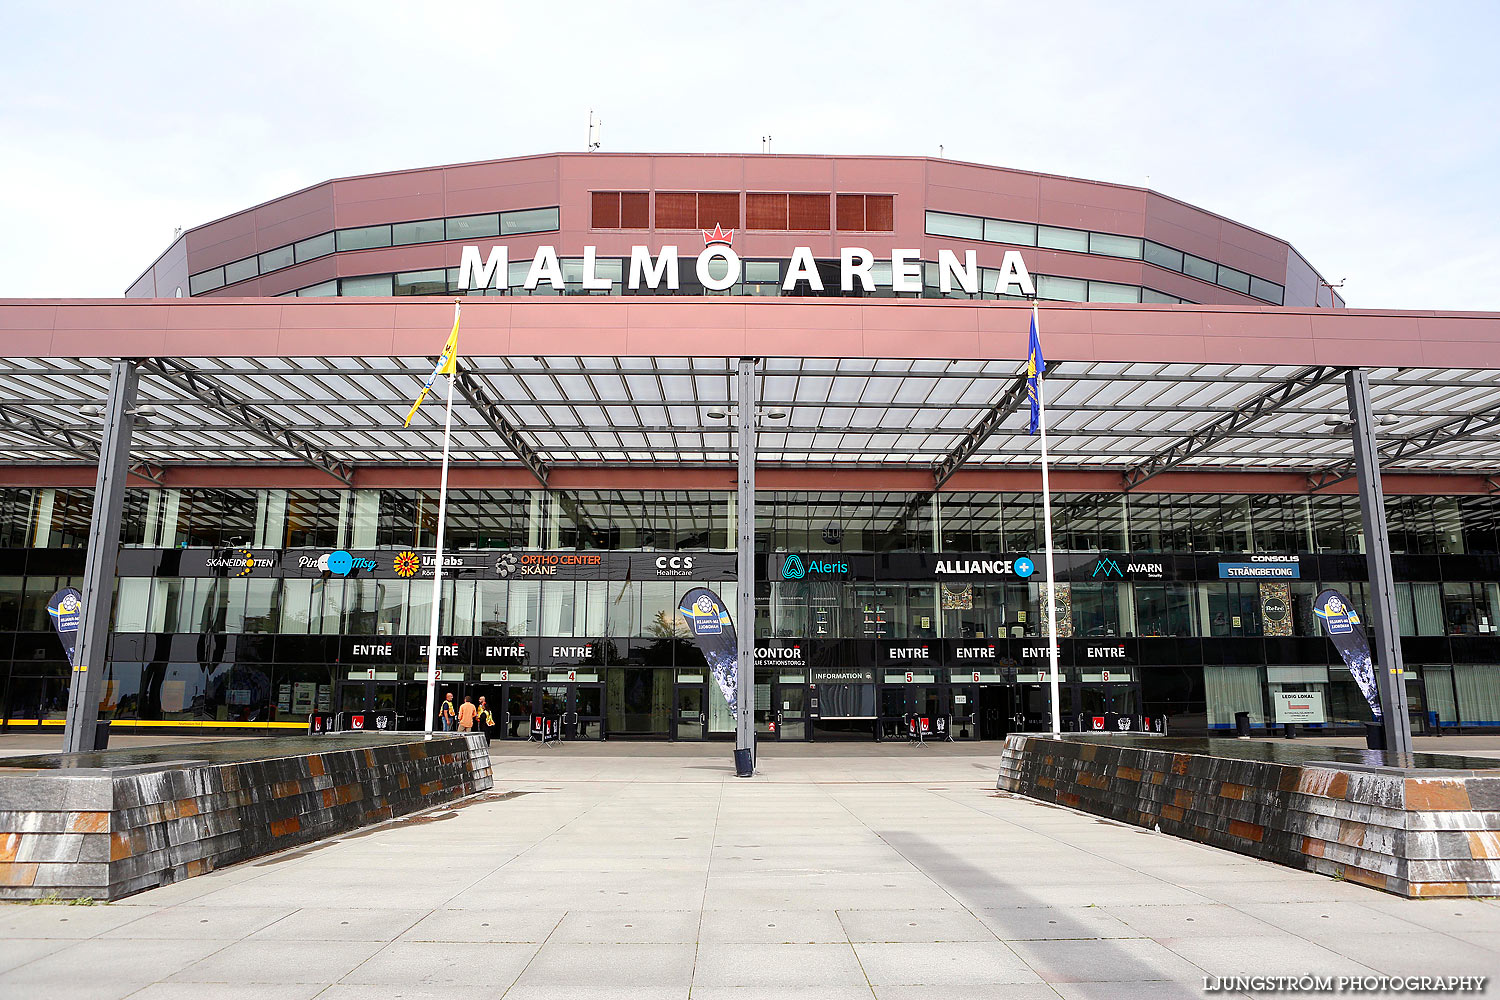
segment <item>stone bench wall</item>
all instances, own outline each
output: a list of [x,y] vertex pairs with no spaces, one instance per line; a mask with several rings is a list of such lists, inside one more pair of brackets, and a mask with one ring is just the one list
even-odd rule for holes
[[0,770],[0,899],[28,899],[49,896],[110,900],[448,802],[492,787],[488,747],[483,735],[446,734],[432,740],[357,746],[342,738],[331,738],[328,751],[223,764],[193,763],[76,770]]
[[1357,882],[1405,896],[1492,896],[1500,894],[1500,772],[1417,772],[1403,769],[1281,764],[1025,735],[1012,735],[1003,754],[997,788],[1244,854]]

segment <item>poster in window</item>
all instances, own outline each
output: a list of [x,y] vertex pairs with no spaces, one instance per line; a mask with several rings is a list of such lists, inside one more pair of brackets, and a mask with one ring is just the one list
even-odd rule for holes
[[318,685],[313,682],[297,682],[294,687],[292,710],[294,714],[302,714],[312,712]]
[[1293,632],[1290,585],[1284,582],[1263,582],[1259,585],[1261,612],[1265,636],[1282,637],[1291,636]]
[[[1055,633],[1057,638],[1070,638],[1073,633],[1073,622],[1070,584],[1056,584],[1055,604],[1057,616],[1057,628]],[[1038,599],[1040,626],[1040,635],[1051,634],[1047,618],[1048,610],[1046,583],[1040,585]]]
[[289,683],[283,683],[278,686],[277,705],[278,712],[290,712],[292,699],[292,685]]
[[166,680],[161,685],[159,698],[161,709],[164,713],[181,712],[185,710],[186,690],[186,683],[181,680]]
[[973,610],[973,602],[972,585],[968,584],[958,585],[952,585],[944,583],[941,587],[942,610]]

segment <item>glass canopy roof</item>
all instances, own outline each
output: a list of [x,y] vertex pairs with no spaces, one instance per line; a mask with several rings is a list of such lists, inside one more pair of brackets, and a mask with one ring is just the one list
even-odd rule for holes
[[[1056,363],[1046,382],[1051,452],[1056,468],[1126,471],[1179,446],[1172,468],[1319,472],[1349,461],[1346,389],[1340,370],[1292,366],[1066,362]],[[439,457],[443,412],[441,383],[407,429],[401,423],[433,359],[421,357],[362,358],[184,358],[142,362],[138,402],[153,409],[135,433],[132,458],[162,465],[307,461],[288,441],[300,442],[351,465],[423,464]],[[464,357],[465,378],[454,400],[453,456],[456,463],[516,464],[526,449],[544,466],[732,464],[735,440],[723,413],[731,404],[733,357]],[[1009,361],[772,358],[760,364],[761,465],[936,467],[956,454],[965,468],[1029,468],[1038,465],[1037,440],[1027,434],[1028,409],[1017,391],[1023,365]],[[1483,369],[1377,368],[1369,371],[1385,467],[1393,471],[1500,472],[1500,372]],[[104,402],[109,378],[109,360],[13,358],[0,361],[0,462],[12,464],[92,463],[100,430],[83,409]],[[991,416],[972,449],[964,437]],[[1221,430],[1195,445],[1192,438],[1212,426]],[[221,391],[217,399],[200,391],[205,383]],[[193,384],[181,372],[206,376]],[[1282,400],[1282,389],[1304,387]]]

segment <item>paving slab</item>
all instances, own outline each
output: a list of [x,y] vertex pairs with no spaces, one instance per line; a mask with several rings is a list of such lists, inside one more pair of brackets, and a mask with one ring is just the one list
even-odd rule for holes
[[613,743],[540,755],[503,748],[496,754],[497,794],[439,810],[430,821],[375,829],[93,907],[0,906],[0,997],[287,998],[410,1000],[464,997],[690,1000],[908,1000],[959,995],[980,1000],[1170,1000],[1201,996],[1205,975],[1405,971],[1488,975],[1500,961],[1500,905],[1486,900],[1404,900],[1350,883],[1223,854],[1200,845],[993,792],[999,746],[946,747],[922,754],[891,747],[767,753],[753,782],[734,779],[723,746],[638,748]]

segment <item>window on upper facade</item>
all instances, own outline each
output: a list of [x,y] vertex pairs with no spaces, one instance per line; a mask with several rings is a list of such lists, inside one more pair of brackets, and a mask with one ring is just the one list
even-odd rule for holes
[[840,231],[856,232],[860,231],[881,232],[893,232],[893,195],[839,194],[836,199],[837,227]]
[[727,229],[740,229],[740,196],[738,192],[657,192],[656,197],[656,229],[711,229],[717,225]]
[[649,192],[596,191],[591,194],[592,209],[591,214],[591,229],[650,229]]

